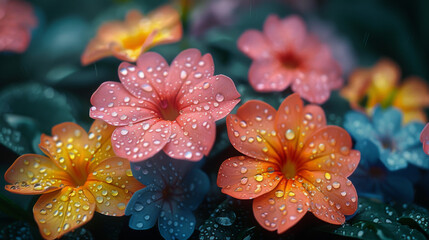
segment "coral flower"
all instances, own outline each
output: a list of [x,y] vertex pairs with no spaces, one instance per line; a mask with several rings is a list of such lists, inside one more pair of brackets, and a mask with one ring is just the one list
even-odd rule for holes
[[81,58],[82,65],[87,65],[98,60],[112,55],[121,60],[135,62],[140,54],[148,49],[157,45],[176,42],[180,40],[182,36],[182,27],[179,14],[175,9],[169,6],[163,6],[144,16],[136,10],[133,10],[128,13],[124,22],[115,21],[103,24],[99,29],[96,37],[91,40]]
[[426,125],[422,131],[420,135],[420,141],[422,142],[423,146],[424,152],[429,155],[429,124],[426,124]]
[[35,15],[32,7],[29,3],[19,0],[0,0],[0,51],[8,51],[20,53],[24,52],[27,48],[30,42],[31,36],[31,31],[37,24],[37,19]]
[[126,214],[131,216],[129,224],[130,227],[137,230],[144,230],[152,228],[158,220],[158,228],[164,239],[188,239],[194,231],[196,224],[196,220],[192,211],[196,209],[200,204],[209,190],[210,185],[208,176],[202,171],[196,167],[194,162],[176,160],[169,157],[163,151],[146,161],[131,163],[131,168],[135,177],[147,187],[136,192],[131,199],[126,209]]
[[256,91],[264,92],[283,91],[291,84],[293,91],[299,93],[301,97],[311,102],[320,104],[325,102],[330,97],[330,91],[341,87],[343,83],[341,76],[341,71],[337,62],[332,58],[330,50],[327,46],[323,44],[314,36],[307,32],[305,24],[301,18],[297,16],[292,16],[281,20],[276,16],[272,15],[267,18],[264,24],[263,31],[251,30],[246,31],[238,40],[238,46],[240,50],[254,60],[249,71],[249,82]]
[[219,170],[217,182],[218,186],[222,188],[222,192],[238,199],[253,199],[253,209],[254,215],[261,226],[268,230],[283,233],[296,223],[309,211],[322,220],[334,224],[342,224],[345,220],[345,215],[353,214],[357,208],[357,196],[356,191],[351,181],[347,179],[356,168],[360,159],[360,153],[355,150],[351,150],[352,142],[348,133],[342,128],[335,126],[327,126],[324,112],[319,106],[313,105],[305,106],[297,93],[285,98],[278,111],[262,101],[249,101],[239,108],[236,115],[230,115],[227,119],[227,125],[229,138],[235,148],[246,156],[233,157],[223,162]]
[[147,159],[162,150],[172,158],[197,161],[209,153],[214,143],[216,131],[215,121],[225,117],[239,101],[239,95],[232,80],[224,75],[213,76],[214,68],[213,60],[210,54],[203,55],[196,49],[189,49],[180,53],[169,66],[163,57],[156,53],[152,52],[142,54],[137,61],[137,66],[127,63],[122,63],[119,67],[119,76],[121,83],[113,82],[104,82],[92,96],[90,114],[92,118],[102,119],[110,124],[119,127],[112,133],[112,142],[115,153],[132,161],[139,161]]
[[49,239],[58,238],[70,231],[83,225],[91,219],[95,211],[107,215],[119,216],[124,215],[125,208],[133,193],[143,187],[132,175],[129,162],[125,159],[115,156],[111,146],[110,136],[114,128],[99,120],[95,120],[88,134],[79,126],[73,123],[63,123],[55,126],[52,130],[53,137],[41,135],[40,149],[49,157],[33,154],[27,154],[20,156],[8,170],[5,175],[6,181],[14,184],[5,186],[8,191],[20,194],[43,194],[36,203],[33,209],[34,217],[44,238]]
[[383,107],[388,107],[393,106],[398,108],[404,113],[404,124],[414,120],[426,122],[426,116],[422,108],[429,107],[429,87],[423,80],[417,77],[412,77],[405,79],[403,83],[399,86],[400,74],[400,69],[393,61],[386,59],[381,59],[374,67],[367,69],[357,69],[351,74],[348,85],[341,90],[341,95],[346,98],[354,109],[365,111],[369,114],[373,113],[373,109],[378,103]]

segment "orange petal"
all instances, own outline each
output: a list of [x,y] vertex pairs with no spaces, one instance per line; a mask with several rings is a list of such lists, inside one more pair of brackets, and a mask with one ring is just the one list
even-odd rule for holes
[[323,170],[332,173],[337,173],[347,178],[356,168],[360,159],[360,152],[356,150],[351,150],[352,142],[350,135],[342,128],[335,126],[327,126],[321,129],[320,129],[311,136],[304,145],[303,150],[299,158],[298,166],[298,170],[307,170],[311,171],[316,170]]
[[151,43],[145,43],[147,49],[156,45],[175,42],[180,40],[183,34],[182,25],[180,21],[180,17],[179,13],[175,9],[168,5],[166,5],[157,9],[149,14],[148,17],[150,20],[151,28],[157,30],[155,34]]
[[282,157],[283,153],[282,147],[274,127],[274,118],[277,111],[269,105],[263,102],[255,100],[252,100],[247,102],[239,108],[236,115],[229,115],[226,120],[227,124],[229,138],[233,146],[239,151],[245,155],[259,159],[276,162]]
[[405,80],[403,84],[399,89],[394,101],[393,105],[403,110],[418,109],[429,106],[429,87],[427,83],[423,80],[417,77],[412,77]]
[[365,95],[371,83],[371,80],[369,76],[369,71],[364,69],[358,69],[351,73],[351,74],[349,78],[348,85],[343,88],[340,92],[341,96],[342,96],[349,101],[351,105],[354,109],[358,109],[360,108],[359,103],[363,98]]
[[92,152],[92,158],[90,159],[90,163],[96,163],[113,156],[116,156],[111,145],[111,136],[116,127],[107,124],[101,120],[95,120],[92,125],[88,133],[89,147],[88,149],[91,154]]
[[14,185],[6,185],[5,187],[8,191],[20,194],[39,194],[51,192],[59,189],[66,185],[71,185],[73,181],[67,173],[61,169],[53,162],[48,158],[44,156],[33,154],[26,154],[19,157],[5,173],[5,180]]
[[83,225],[93,217],[95,206],[94,199],[90,193],[86,189],[67,187],[59,191],[54,192],[42,195],[36,203],[33,209],[33,213],[41,234],[46,239],[53,239],[58,238],[67,233]]
[[125,214],[125,208],[133,193],[138,190],[144,187],[141,183],[136,180],[132,175],[129,162],[125,159],[117,157],[113,157],[100,162],[91,164],[89,170],[90,174],[84,186],[91,192],[95,199],[96,203],[96,211],[106,215],[121,216]]
[[[310,200],[315,204],[318,203],[321,205],[329,204],[330,206],[335,208],[344,215],[351,215],[357,210],[357,194],[352,182],[345,177],[337,174],[333,174],[323,171],[301,171],[298,175],[307,181],[308,185],[303,184],[309,193]],[[326,217],[318,216],[320,219],[334,223],[339,224],[343,223],[342,218],[337,219],[334,214],[334,220],[331,215]],[[312,195],[314,191],[318,191],[323,195],[317,194]],[[328,212],[319,211],[319,214],[324,214]],[[331,220],[327,219],[331,217]],[[316,215],[318,215],[316,210]]]
[[257,198],[253,202],[253,208],[254,216],[262,227],[270,231],[276,230],[280,234],[286,231],[294,225],[304,216],[307,211],[309,203],[308,196],[302,189],[302,185],[300,182],[284,179],[272,191]]
[[229,158],[224,161],[221,166],[218,174],[217,185],[222,188],[222,192],[238,199],[252,199],[271,191],[279,183],[283,176],[278,165],[273,163],[243,156]]
[[303,108],[303,102],[298,94],[292,94],[285,99],[279,108],[275,118],[276,129],[286,152],[288,156],[283,159],[297,159],[298,156],[308,138],[316,131],[320,128],[326,125],[326,120],[324,112],[319,106],[313,105],[308,105]]
[[403,123],[406,124],[413,121],[418,121],[424,123],[428,122],[427,121],[427,118],[425,113],[423,110],[419,109],[415,109],[413,110],[403,110]]

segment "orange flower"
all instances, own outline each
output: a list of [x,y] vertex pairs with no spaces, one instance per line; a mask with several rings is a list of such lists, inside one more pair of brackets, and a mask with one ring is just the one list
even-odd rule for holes
[[342,128],[335,126],[327,126],[324,112],[318,105],[304,105],[298,94],[293,94],[284,100],[278,111],[262,101],[250,101],[239,108],[236,115],[228,115],[227,124],[229,138],[234,147],[246,156],[233,157],[225,161],[221,166],[218,174],[217,185],[222,188],[222,192],[238,199],[253,199],[253,212],[260,225],[268,230],[282,233],[290,228],[309,211],[322,220],[334,224],[342,224],[345,220],[344,214],[351,215],[357,210],[357,196],[355,188],[347,178],[356,168],[360,159],[359,151],[351,150],[352,142],[348,133]]
[[120,216],[124,215],[126,205],[134,192],[143,187],[132,175],[129,162],[125,159],[115,156],[111,146],[110,137],[114,128],[101,121],[97,120],[93,124],[88,134],[79,126],[73,123],[63,123],[56,126],[52,129],[53,137],[42,135],[39,147],[48,157],[34,154],[26,154],[19,157],[7,171],[5,175],[6,181],[14,184],[4,187],[11,192],[21,194],[43,194],[38,200],[33,209],[34,217],[44,238],[49,239],[55,239],[84,224],[91,219],[95,211],[107,215]]
[[112,55],[121,60],[135,62],[140,54],[148,49],[157,45],[175,42],[179,41],[182,36],[182,27],[179,14],[176,10],[169,6],[163,6],[144,16],[136,10],[133,10],[128,13],[124,22],[114,21],[103,24],[99,29],[96,37],[91,40],[81,58],[81,64],[87,65],[98,60]]
[[404,80],[403,84],[399,87],[400,73],[400,68],[393,61],[386,59],[381,59],[374,67],[367,69],[358,69],[351,74],[348,85],[341,90],[341,95],[350,101],[351,106],[355,109],[365,111],[369,114],[372,113],[373,107],[379,103],[383,107],[388,107],[393,106],[398,108],[404,113],[404,124],[414,120],[426,122],[426,118],[423,109],[429,106],[429,88],[423,80],[417,77],[411,77]]

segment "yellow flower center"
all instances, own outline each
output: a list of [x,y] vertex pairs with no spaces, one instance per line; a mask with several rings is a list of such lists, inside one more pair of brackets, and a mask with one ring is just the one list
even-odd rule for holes
[[295,177],[297,173],[296,164],[291,161],[286,160],[282,168],[282,173],[284,174],[285,178],[290,179]]

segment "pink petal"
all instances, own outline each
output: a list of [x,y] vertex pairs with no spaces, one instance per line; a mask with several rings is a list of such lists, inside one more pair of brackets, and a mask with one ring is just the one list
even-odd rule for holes
[[273,49],[278,52],[287,52],[291,51],[298,50],[302,47],[307,36],[307,32],[305,24],[302,19],[298,16],[294,15],[282,20],[281,20],[275,15],[270,15],[265,22],[263,28],[264,33],[272,44]]
[[238,40],[237,45],[238,43],[238,48],[248,56],[253,59],[267,58],[271,55],[273,54],[272,51],[270,43],[262,33],[256,30],[248,30],[242,34]]
[[128,160],[133,162],[145,160],[151,157],[160,151],[169,142],[171,133],[171,122],[157,119],[151,119],[146,121],[135,124],[135,125],[116,128],[112,135],[112,143],[115,153],[120,157],[127,158]]
[[172,123],[170,141],[164,148],[164,152],[171,157],[177,159],[184,159],[194,161],[202,160],[203,155],[208,155],[214,143],[216,134],[216,126],[213,117],[207,113],[185,113],[187,114],[182,114]]
[[167,78],[167,82],[168,88],[166,88],[174,97],[177,92],[176,101],[180,102],[184,94],[191,93],[195,85],[205,80],[213,75],[214,71],[214,65],[213,60],[210,54],[205,54],[203,57],[198,49],[188,49],[183,51],[178,55],[176,57],[171,64],[170,70]]
[[295,71],[286,69],[282,65],[278,60],[274,59],[261,59],[253,62],[249,70],[249,81],[252,86],[256,91],[263,92],[270,92],[275,91],[279,92],[285,90],[290,84],[296,75]]
[[[295,80],[292,84],[292,90],[300,95],[304,99],[310,102],[318,104],[322,104],[329,99],[331,89],[329,81],[330,81],[329,76],[324,73],[311,71],[295,79]],[[333,80],[336,81],[338,80]]]
[[426,125],[422,131],[420,136],[420,140],[423,144],[423,149],[425,153],[429,155],[429,124],[426,124]]
[[20,53],[24,52],[27,48],[30,42],[30,38],[31,36],[29,31],[30,30],[23,27],[14,24],[14,25],[10,26],[0,25],[0,51],[8,51]]
[[96,119],[101,119],[114,126],[124,126],[152,118],[158,116],[158,112],[155,106],[154,106],[149,102],[144,102],[130,94],[124,87],[122,84],[115,82],[104,82],[94,93],[91,98],[91,103],[93,106],[90,110],[90,117]]
[[240,94],[237,91],[234,82],[229,77],[222,75],[218,75],[216,76],[210,77],[194,86],[193,91],[185,93],[178,104],[178,108],[181,109],[183,113],[202,112],[206,112],[211,114],[216,121],[223,118],[232,111],[232,110],[239,101]]

